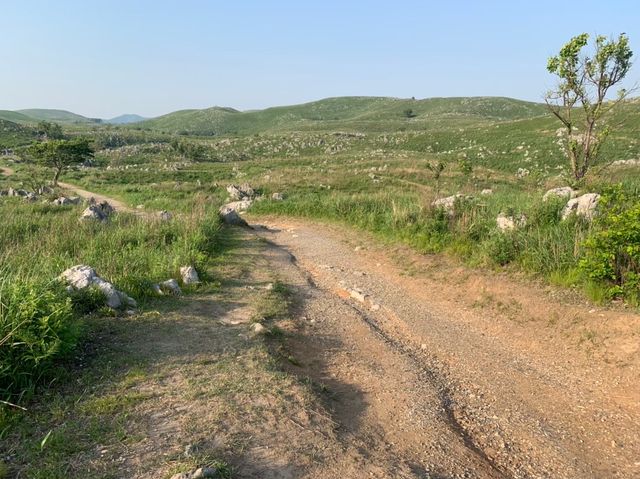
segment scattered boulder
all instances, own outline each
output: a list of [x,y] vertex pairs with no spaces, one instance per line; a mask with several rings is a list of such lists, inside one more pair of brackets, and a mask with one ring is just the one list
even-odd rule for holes
[[493,194],[493,190],[491,189],[483,189],[480,194],[483,196],[488,196]]
[[263,335],[268,333],[268,329],[260,323],[258,322],[252,324],[250,328],[253,334],[256,335]]
[[242,218],[234,208],[227,205],[224,205],[220,208],[219,213],[224,223],[231,225],[240,226],[248,226],[247,222]]
[[170,221],[172,218],[173,217],[171,213],[166,210],[161,210],[158,214],[159,219],[163,221]]
[[510,231],[526,226],[527,222],[526,216],[522,214],[517,217],[507,215],[501,212],[496,219],[497,228],[501,231]]
[[178,296],[182,294],[182,290],[175,279],[169,279],[160,283],[159,286],[160,289],[163,294],[166,294]]
[[572,188],[567,186],[568,187],[560,187],[551,189],[546,192],[543,196],[543,201],[547,201],[552,198],[562,198],[571,199],[577,197],[577,191]]
[[225,206],[234,210],[238,212],[245,211],[252,205],[253,202],[254,201],[248,198],[245,198],[245,199],[228,203]]
[[593,219],[597,212],[597,206],[600,199],[600,195],[596,193],[588,193],[575,198],[570,199],[562,211],[562,219],[565,220],[573,214],[584,217],[589,221]]
[[90,204],[83,212],[80,219],[83,220],[89,220],[106,221],[115,209],[111,206],[108,202],[104,201],[100,203],[96,203],[92,197],[89,202]]
[[89,287],[96,287],[105,295],[106,301],[106,305],[111,308],[116,309],[126,305],[133,307],[137,306],[136,301],[124,293],[116,289],[114,285],[98,276],[95,270],[91,267],[87,265],[77,265],[66,270],[61,274],[60,279],[68,283],[71,288],[75,290],[80,290]]
[[247,198],[251,199],[251,198],[255,197],[255,190],[247,183],[239,185],[229,185],[226,189],[229,194],[231,199],[237,201]]
[[69,198],[62,196],[52,201],[52,204],[59,206],[62,206],[71,205],[72,203]]
[[519,179],[524,178],[530,175],[530,171],[528,169],[524,168],[518,168],[518,169],[515,176]]
[[180,473],[173,475],[170,479],[215,479],[221,477],[217,469],[206,467],[202,467],[193,471]]
[[639,166],[640,164],[640,159],[629,159],[625,160],[619,160],[615,161],[610,165],[614,167],[633,166]]
[[180,268],[180,272],[182,279],[183,284],[187,285],[192,284],[196,284],[200,283],[199,276],[196,270],[193,266],[185,266]]
[[164,294],[159,284],[156,283],[151,285],[151,287],[155,294],[156,294],[159,296],[163,296]]
[[457,201],[462,201],[465,197],[460,194],[456,194],[451,196],[443,198],[437,199],[431,203],[436,208],[443,209],[451,216],[455,213],[455,205]]
[[276,192],[271,195],[271,199],[275,201],[282,201],[284,200],[284,196],[283,194],[279,192]]
[[28,192],[24,197],[25,200],[28,201],[32,202],[37,201],[37,197],[35,193],[31,192]]
[[89,205],[83,212],[80,218],[82,220],[87,220],[106,221],[108,218],[100,209],[97,205]]

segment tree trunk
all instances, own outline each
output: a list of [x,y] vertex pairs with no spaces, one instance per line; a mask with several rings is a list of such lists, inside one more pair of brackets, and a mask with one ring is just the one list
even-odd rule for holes
[[62,170],[62,168],[56,168],[53,180],[53,187],[57,187],[58,185],[58,180]]

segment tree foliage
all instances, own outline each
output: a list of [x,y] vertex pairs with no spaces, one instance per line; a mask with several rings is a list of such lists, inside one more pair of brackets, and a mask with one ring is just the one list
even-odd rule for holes
[[640,201],[624,193],[619,186],[611,189],[605,193],[600,201],[602,211],[596,220],[596,228],[585,243],[585,256],[580,263],[581,268],[590,278],[608,283],[607,293],[611,297],[622,296],[637,302],[640,296]]
[[38,162],[42,165],[48,167],[53,168],[55,172],[53,182],[55,186],[63,169],[69,166],[81,163],[94,157],[94,151],[88,139],[84,138],[76,138],[71,140],[52,140],[34,144],[28,149],[28,153]]
[[[620,34],[616,40],[599,35],[595,37],[595,44],[591,55],[587,51],[590,36],[584,33],[571,39],[556,56],[549,58],[547,68],[549,72],[558,76],[559,81],[555,89],[547,93],[545,100],[552,113],[562,122],[564,130],[564,145],[570,164],[574,179],[579,181],[586,175],[590,167],[599,160],[600,150],[602,145],[609,133],[609,128],[603,124],[604,116],[628,95],[628,91],[619,90],[617,100],[608,101],[607,96],[611,88],[622,81],[631,67],[632,52],[626,34]],[[581,132],[577,125],[584,129]]]
[[62,129],[62,128],[59,124],[46,121],[40,121],[37,126],[37,130],[38,134],[49,140],[63,139],[64,135]]

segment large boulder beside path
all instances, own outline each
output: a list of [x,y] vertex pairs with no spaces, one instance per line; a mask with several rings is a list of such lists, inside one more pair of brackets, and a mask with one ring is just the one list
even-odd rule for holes
[[68,284],[71,289],[80,290],[90,287],[94,287],[100,290],[104,294],[107,306],[114,309],[124,306],[136,307],[136,301],[123,292],[116,289],[114,285],[98,276],[94,268],[87,265],[76,265],[66,270],[60,275],[60,279]]
[[225,224],[248,227],[248,223],[240,216],[234,204],[235,202],[223,205],[219,210],[219,213],[221,218]]

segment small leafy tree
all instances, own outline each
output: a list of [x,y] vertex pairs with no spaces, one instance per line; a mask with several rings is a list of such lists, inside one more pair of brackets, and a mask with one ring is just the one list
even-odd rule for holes
[[[563,141],[574,179],[580,181],[587,173],[590,167],[598,161],[601,147],[609,133],[609,129],[603,123],[604,116],[627,96],[628,92],[623,89],[618,92],[617,101],[607,101],[607,95],[612,87],[621,82],[631,67],[632,52],[626,35],[621,33],[617,39],[608,39],[604,36],[596,36],[593,54],[583,53],[589,42],[589,35],[584,33],[571,39],[560,51],[558,55],[549,58],[547,68],[549,72],[558,76],[559,81],[555,89],[547,93],[545,100],[551,112],[560,120],[564,127]],[[585,129],[579,134],[578,125]]]
[[89,140],[84,138],[77,138],[70,140],[52,140],[35,144],[28,148],[28,152],[37,162],[44,166],[49,167],[54,169],[53,186],[57,186],[58,179],[63,169],[74,164],[78,164],[94,157],[94,151],[90,144]]

